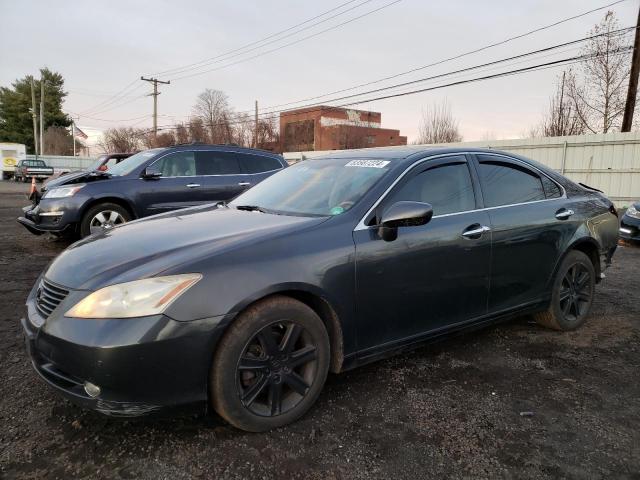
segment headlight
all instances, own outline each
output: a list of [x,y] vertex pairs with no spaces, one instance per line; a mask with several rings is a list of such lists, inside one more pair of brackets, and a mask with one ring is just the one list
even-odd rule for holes
[[630,206],[629,206],[625,213],[627,215],[634,218],[640,218],[640,211],[637,209],[632,205]]
[[59,198],[68,197],[72,196],[85,186],[85,184],[79,184],[77,185],[61,187],[54,187],[50,190],[47,190],[43,196],[43,198]]
[[149,278],[105,287],[90,294],[65,313],[66,317],[87,318],[129,318],[153,315],[161,313],[178,297],[202,278],[201,274],[187,274]]

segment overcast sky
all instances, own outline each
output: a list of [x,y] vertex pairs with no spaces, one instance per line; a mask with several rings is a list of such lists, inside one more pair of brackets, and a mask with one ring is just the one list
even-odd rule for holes
[[[63,74],[69,95],[64,105],[67,112],[82,113],[78,125],[93,132],[117,125],[151,126],[152,97],[144,96],[152,87],[136,78],[195,63],[239,48],[321,14],[346,2],[342,0],[315,2],[297,0],[239,1],[183,0],[179,1],[64,1],[0,0],[3,31],[0,47],[0,85],[8,86],[16,78],[36,73],[42,65]],[[256,99],[265,107],[308,98],[386,77],[456,55],[613,2],[609,0],[543,0],[443,1],[403,0],[389,6],[392,0],[356,0],[297,29],[344,11],[352,10],[305,31],[241,55],[220,58],[206,68],[187,72],[213,71],[185,79],[177,79],[181,74],[157,75],[161,79],[172,79],[171,85],[162,85],[159,100],[160,125],[172,124],[188,117],[197,94],[208,87],[226,92],[235,110],[251,110]],[[518,137],[539,121],[561,69],[557,68],[358,105],[357,108],[382,112],[382,127],[397,128],[411,140],[415,137],[422,108],[446,98],[459,122],[465,140]],[[433,75],[584,37],[592,26],[604,16],[603,10],[506,44],[461,59],[367,87],[374,88]],[[233,65],[227,65],[304,37],[379,8],[388,6],[343,26],[285,48]],[[612,7],[623,27],[635,24],[639,0],[627,0]],[[555,54],[500,68],[510,69],[577,55],[579,51],[566,49]],[[111,97],[132,83],[121,99]],[[419,84],[415,88],[445,83],[441,81]],[[476,76],[501,71],[493,69],[472,74]]]

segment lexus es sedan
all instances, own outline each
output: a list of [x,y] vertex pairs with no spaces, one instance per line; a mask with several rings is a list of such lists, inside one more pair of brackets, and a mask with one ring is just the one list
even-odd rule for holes
[[24,330],[34,367],[44,380],[74,402],[109,415],[132,416],[176,406],[210,407],[231,424],[247,431],[263,431],[290,423],[303,415],[317,400],[329,371],[338,373],[461,330],[474,329],[518,314],[533,314],[540,324],[560,331],[574,330],[586,321],[599,282],[616,249],[619,222],[611,202],[599,192],[581,186],[535,162],[513,155],[483,149],[408,148],[398,149],[351,150],[300,163],[275,174],[227,204],[202,205],[131,222],[81,240],[59,255],[41,275],[28,297]]

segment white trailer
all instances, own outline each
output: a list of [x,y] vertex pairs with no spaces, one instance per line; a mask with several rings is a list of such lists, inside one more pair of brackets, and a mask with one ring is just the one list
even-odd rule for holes
[[20,160],[26,160],[26,148],[24,144],[12,143],[4,143],[0,142],[0,165],[1,179],[3,180],[11,178],[14,175],[15,167]]

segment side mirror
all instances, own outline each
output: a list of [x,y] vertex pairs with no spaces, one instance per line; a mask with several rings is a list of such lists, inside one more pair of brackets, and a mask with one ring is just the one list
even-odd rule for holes
[[394,204],[385,211],[382,216],[378,231],[380,237],[386,241],[394,241],[397,237],[397,228],[401,226],[418,226],[423,225],[429,222],[433,215],[433,206],[427,203],[411,201],[401,201]]
[[142,174],[142,178],[145,179],[157,179],[161,177],[162,177],[162,172],[155,167],[153,166],[148,166],[143,170]]

